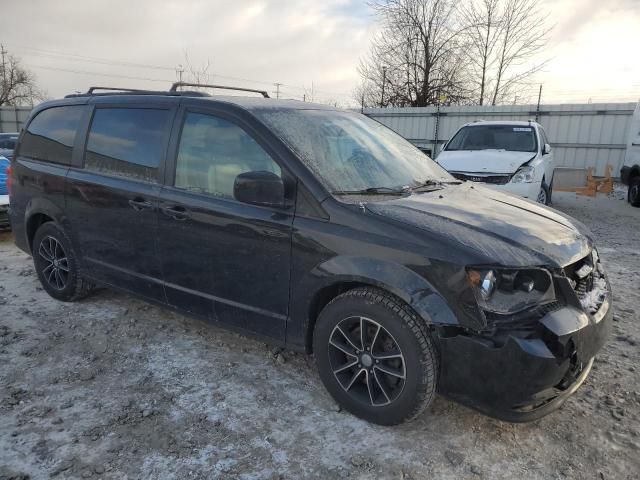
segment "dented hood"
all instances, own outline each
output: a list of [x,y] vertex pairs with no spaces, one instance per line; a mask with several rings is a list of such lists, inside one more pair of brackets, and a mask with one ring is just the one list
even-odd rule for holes
[[536,152],[523,152],[500,150],[453,151],[444,150],[437,156],[437,162],[448,171],[457,172],[482,173],[512,174],[516,172],[518,168],[535,157]]
[[482,262],[510,266],[522,266],[543,265],[561,267],[570,264],[587,255],[592,247],[591,234],[583,224],[553,209],[477,185],[466,184],[451,186],[435,191],[419,193],[393,200],[366,204],[367,211],[393,219],[423,230],[445,242],[454,242],[473,252],[475,258]]

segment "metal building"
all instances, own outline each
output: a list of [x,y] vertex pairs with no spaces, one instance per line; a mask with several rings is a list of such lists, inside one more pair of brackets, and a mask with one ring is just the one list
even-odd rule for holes
[[607,165],[612,165],[614,175],[618,175],[624,161],[635,103],[605,103],[601,104],[575,104],[543,105],[538,112],[535,105],[513,106],[467,106],[400,108],[365,108],[364,113],[386,125],[409,140],[432,157],[445,142],[449,140],[458,128],[464,124],[478,120],[537,120],[545,128],[554,149],[554,156],[557,166],[563,166],[581,168],[594,167],[596,175],[603,175]]

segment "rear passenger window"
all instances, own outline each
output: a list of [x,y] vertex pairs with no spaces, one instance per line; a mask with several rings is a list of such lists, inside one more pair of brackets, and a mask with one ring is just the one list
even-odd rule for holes
[[161,159],[166,136],[169,116],[169,111],[160,109],[126,108],[96,108],[88,137],[85,159],[85,168],[92,171],[131,178],[148,182],[158,182],[158,167]]
[[178,152],[175,182],[175,187],[226,198],[233,199],[233,190],[235,179],[241,173],[252,171],[269,171],[281,177],[281,169],[271,157],[252,137],[236,124],[221,118],[209,115],[189,113],[185,119]]
[[30,123],[26,130],[21,143],[19,155],[27,157],[67,165],[71,164],[73,146],[76,133],[80,124],[84,106],[77,105],[75,106],[65,106],[49,108],[39,113]]

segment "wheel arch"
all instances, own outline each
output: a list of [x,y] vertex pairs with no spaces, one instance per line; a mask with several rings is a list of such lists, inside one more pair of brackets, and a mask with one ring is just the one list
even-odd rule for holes
[[61,224],[63,220],[63,212],[61,208],[49,200],[40,198],[35,198],[30,201],[25,210],[24,220],[25,230],[24,228],[25,239],[30,253],[32,253],[33,241],[36,232],[41,225],[50,221]]
[[312,353],[313,335],[317,318],[324,307],[337,296],[349,290],[361,287],[371,287],[380,289],[396,297],[414,311],[419,318],[431,325],[460,325],[457,318],[444,299],[426,279],[403,265],[364,257],[335,257],[322,265],[322,271],[335,273],[327,276],[314,290],[305,306],[304,348],[308,353]]

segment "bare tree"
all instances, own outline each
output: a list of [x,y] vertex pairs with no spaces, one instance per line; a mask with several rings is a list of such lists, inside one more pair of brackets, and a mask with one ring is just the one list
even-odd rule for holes
[[483,105],[492,81],[491,74],[497,61],[496,56],[501,30],[501,0],[471,0],[461,5],[460,10],[462,18],[467,26],[465,33],[468,42],[465,49],[468,55],[468,64],[473,81],[477,86],[476,98],[479,105]]
[[421,106],[437,104],[498,104],[514,98],[523,98],[534,76],[547,62],[535,62],[536,58],[546,44],[550,30],[547,24],[547,16],[542,13],[535,0],[424,0],[376,0],[371,4],[382,24],[382,31],[373,41],[369,55],[360,62],[359,71],[362,82],[354,92],[354,100],[366,106]]
[[477,101],[481,105],[488,101],[495,105],[522,94],[522,90],[528,88],[533,75],[544,67],[546,61],[535,62],[535,58],[546,45],[551,28],[547,24],[547,15],[540,10],[537,0],[469,0],[461,9],[464,20],[467,25],[466,34],[469,46],[464,50],[469,53],[469,62],[472,66],[470,74],[473,76]]
[[382,32],[374,39],[369,56],[362,60],[359,67],[362,83],[354,94],[358,102],[366,105],[417,106],[432,105],[442,101],[447,104],[464,102],[468,95],[465,67],[466,58],[461,51],[463,26],[459,20],[454,0],[376,0],[370,4],[377,14],[382,24]]
[[7,105],[14,106],[24,104],[31,104],[44,98],[44,93],[37,87],[34,74],[22,66],[19,59],[4,50],[4,46],[0,46],[0,54],[1,58],[0,69],[0,106]]

